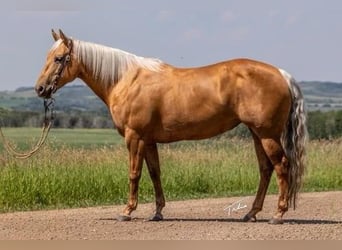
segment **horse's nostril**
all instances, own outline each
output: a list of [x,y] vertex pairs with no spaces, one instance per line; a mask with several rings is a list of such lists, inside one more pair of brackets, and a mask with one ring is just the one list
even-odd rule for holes
[[37,87],[36,90],[37,94],[40,95],[44,94],[45,90],[45,87],[41,85]]

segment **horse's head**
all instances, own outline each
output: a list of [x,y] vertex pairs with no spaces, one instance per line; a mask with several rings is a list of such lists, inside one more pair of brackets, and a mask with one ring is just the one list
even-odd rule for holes
[[39,97],[49,98],[54,93],[60,88],[69,82],[73,81],[77,76],[79,74],[78,69],[78,64],[73,53],[73,41],[69,38],[59,29],[59,34],[55,33],[52,29],[52,35],[55,41],[55,43],[49,52],[47,56],[46,62],[38,79],[36,84],[35,89]]

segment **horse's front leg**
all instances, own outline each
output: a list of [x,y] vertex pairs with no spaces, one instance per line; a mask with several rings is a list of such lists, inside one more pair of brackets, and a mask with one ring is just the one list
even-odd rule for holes
[[148,220],[152,221],[159,221],[163,219],[162,213],[161,213],[163,208],[165,205],[165,200],[161,183],[160,174],[160,166],[157,146],[154,142],[154,144],[147,145],[146,148],[145,158],[148,168],[151,179],[152,180],[155,192],[156,204],[156,210],[154,215]]
[[139,183],[141,175],[143,161],[145,152],[144,141],[139,138],[134,132],[130,131],[125,137],[126,142],[129,152],[129,182],[130,180],[129,189],[129,198],[128,203],[122,214],[118,218],[119,221],[127,221],[131,220],[131,213],[137,208],[138,202],[138,191]]

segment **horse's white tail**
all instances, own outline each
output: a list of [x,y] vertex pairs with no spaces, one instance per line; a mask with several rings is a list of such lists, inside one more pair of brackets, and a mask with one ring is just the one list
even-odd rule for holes
[[284,151],[289,163],[288,174],[288,179],[289,189],[288,193],[289,201],[289,206],[293,206],[294,210],[296,207],[296,203],[298,192],[302,185],[304,172],[305,172],[305,146],[308,136],[306,125],[306,114],[304,104],[304,99],[301,91],[298,85],[293,77],[286,72],[280,69],[280,71],[286,80],[287,80],[292,98],[292,103],[287,125],[283,132],[281,140]]

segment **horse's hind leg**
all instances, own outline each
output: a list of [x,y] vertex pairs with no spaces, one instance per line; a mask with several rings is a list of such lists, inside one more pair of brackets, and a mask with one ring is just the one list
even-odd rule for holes
[[289,187],[288,182],[288,163],[281,145],[280,140],[276,140],[271,138],[265,138],[261,140],[264,149],[267,155],[273,166],[276,173],[278,187],[279,189],[279,193],[278,208],[276,213],[273,217],[269,222],[272,224],[282,224],[283,222],[282,218],[284,214],[288,209],[288,199],[289,201],[288,192]]
[[156,209],[155,214],[148,220],[153,221],[159,221],[163,219],[162,213],[161,212],[163,208],[165,205],[165,200],[162,188],[160,176],[160,166],[158,152],[156,143],[151,145],[147,145],[146,147],[145,158],[149,172],[150,176],[152,180],[155,192],[156,204]]
[[257,194],[255,199],[251,210],[244,216],[243,221],[256,221],[256,214],[260,211],[262,210],[263,205],[266,193],[269,185],[273,170],[273,166],[266,153],[261,142],[261,141],[256,134],[252,131],[251,131],[253,136],[255,148],[256,153],[259,165],[260,176],[260,180],[258,189]]

